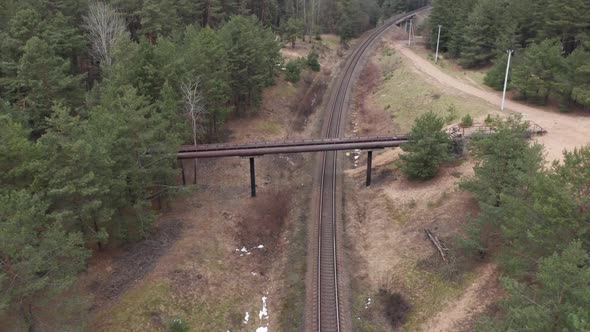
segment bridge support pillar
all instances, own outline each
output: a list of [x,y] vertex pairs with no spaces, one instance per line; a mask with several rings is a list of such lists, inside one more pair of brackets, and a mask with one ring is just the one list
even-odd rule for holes
[[367,170],[366,185],[368,188],[371,184],[372,162],[372,157],[373,151],[368,151],[367,164]]
[[183,186],[187,185],[186,184],[186,179],[185,175],[184,162],[183,160],[179,160],[180,168],[181,166],[182,182]]
[[253,157],[250,157],[249,160],[250,164],[250,168],[251,188],[251,197],[256,197],[256,189],[255,170],[255,162]]

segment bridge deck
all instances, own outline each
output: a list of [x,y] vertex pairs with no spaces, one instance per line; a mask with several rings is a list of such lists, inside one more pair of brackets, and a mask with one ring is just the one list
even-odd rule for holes
[[241,150],[252,149],[301,146],[326,145],[337,144],[356,143],[373,142],[399,140],[407,140],[407,135],[388,135],[386,136],[356,137],[340,138],[311,139],[299,140],[291,140],[271,142],[263,142],[239,144],[214,144],[190,145],[181,146],[179,150],[180,153],[203,151]]
[[407,136],[403,135],[396,136],[359,137],[347,138],[338,138],[294,141],[268,142],[249,144],[221,144],[189,146],[183,146],[178,154],[178,159],[193,159],[225,157],[247,157],[274,154],[315,152],[328,151],[354,150],[357,149],[364,150],[381,149],[389,147],[397,147],[407,142]]

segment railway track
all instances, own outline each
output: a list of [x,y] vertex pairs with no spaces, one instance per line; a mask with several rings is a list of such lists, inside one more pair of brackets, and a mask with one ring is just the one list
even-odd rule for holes
[[[341,308],[345,300],[340,298],[339,289],[340,278],[339,273],[338,238],[337,226],[340,217],[337,213],[339,195],[337,188],[339,169],[337,152],[331,151],[322,153],[321,159],[319,181],[320,187],[317,216],[317,246],[314,251],[316,259],[315,272],[313,283],[315,299],[313,319],[308,320],[307,331],[338,332],[353,328],[347,324],[343,324]],[[420,10],[395,17],[389,20],[382,26],[367,35],[348,58],[341,73],[335,82],[327,108],[329,116],[328,121],[323,127],[322,138],[339,138],[344,125],[343,117],[353,84],[354,75],[358,65],[374,41],[387,29],[393,25],[400,23],[413,16]]]

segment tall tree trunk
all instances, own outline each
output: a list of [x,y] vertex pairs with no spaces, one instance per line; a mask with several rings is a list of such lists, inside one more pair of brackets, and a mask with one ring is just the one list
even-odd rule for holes
[[211,1],[213,0],[207,0],[206,11],[204,15],[203,23],[203,27],[205,27],[209,26],[210,22],[211,10]]

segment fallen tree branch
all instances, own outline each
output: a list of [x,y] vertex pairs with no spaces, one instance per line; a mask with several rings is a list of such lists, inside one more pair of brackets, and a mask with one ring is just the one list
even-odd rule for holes
[[443,246],[438,238],[428,229],[423,229],[430,240],[434,245],[439,252],[443,261],[444,261],[446,264],[447,260],[445,252],[449,250]]

